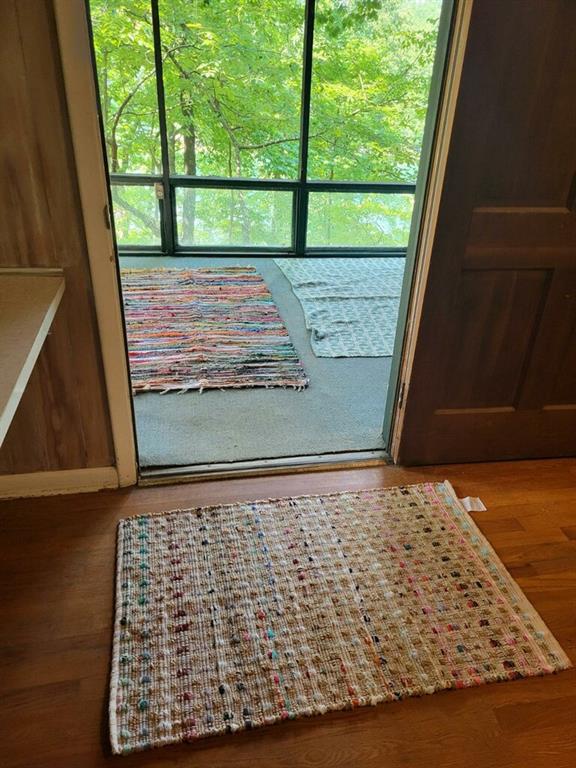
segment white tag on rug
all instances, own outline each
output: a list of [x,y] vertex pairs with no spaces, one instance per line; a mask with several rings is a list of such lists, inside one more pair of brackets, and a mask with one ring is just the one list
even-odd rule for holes
[[465,510],[469,512],[486,511],[487,509],[483,503],[480,498],[476,497],[469,497],[461,498],[459,500],[465,509]]

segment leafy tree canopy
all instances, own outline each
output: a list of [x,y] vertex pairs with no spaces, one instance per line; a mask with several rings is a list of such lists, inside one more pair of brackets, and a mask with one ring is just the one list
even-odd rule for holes
[[[295,179],[298,172],[304,7],[304,0],[159,0],[165,97],[171,172],[176,174],[283,179]],[[441,0],[318,0],[315,25],[308,178],[328,180],[395,182],[414,182],[417,172]],[[162,173],[151,17],[149,0],[90,0],[102,107],[111,172]],[[356,235],[364,246],[405,239],[411,208],[401,199],[387,201],[374,195],[361,198],[324,197],[312,206],[317,233],[310,232],[312,241],[325,239],[327,245]],[[206,210],[223,233],[221,237],[243,239],[242,217],[250,219],[252,242],[259,226],[259,239],[271,243],[263,227],[270,226],[281,197],[265,198],[231,195],[214,195],[213,207],[207,202]],[[116,190],[117,201],[132,221],[132,242],[142,239],[141,227],[154,227],[154,200],[148,190],[132,191],[129,202],[125,191]],[[203,224],[195,193],[180,194],[179,228],[182,241],[196,240]],[[230,223],[241,228],[233,234]]]

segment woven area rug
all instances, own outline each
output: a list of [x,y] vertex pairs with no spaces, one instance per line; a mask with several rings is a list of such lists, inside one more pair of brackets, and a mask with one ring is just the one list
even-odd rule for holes
[[305,387],[309,382],[270,292],[254,266],[189,269],[144,269],[122,270],[122,282],[132,387],[134,391],[201,390],[207,388],[271,387]]
[[113,752],[121,753],[269,724],[286,719],[399,699],[404,697],[554,672],[570,666],[569,660],[455,496],[448,482],[311,497],[302,497],[242,503],[121,520],[118,532],[116,610],[111,682],[110,724]]
[[393,353],[405,262],[405,258],[325,258],[315,257],[311,258],[278,258],[274,260],[291,284],[304,312],[306,326],[310,331],[312,349],[317,357],[372,357],[389,356]]

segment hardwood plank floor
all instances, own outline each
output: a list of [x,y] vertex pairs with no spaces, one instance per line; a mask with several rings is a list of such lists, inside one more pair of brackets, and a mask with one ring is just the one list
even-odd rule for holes
[[486,686],[290,722],[260,730],[117,758],[109,751],[106,712],[112,613],[116,522],[121,516],[244,499],[362,488],[449,478],[460,495],[480,496],[489,509],[473,517],[572,659],[576,661],[576,459],[402,469],[384,467],[118,491],[0,503],[0,764],[5,768],[89,768],[110,765],[121,759],[123,766],[219,768],[298,768],[395,768],[413,766],[527,768],[576,766],[576,672],[572,669],[557,675]]

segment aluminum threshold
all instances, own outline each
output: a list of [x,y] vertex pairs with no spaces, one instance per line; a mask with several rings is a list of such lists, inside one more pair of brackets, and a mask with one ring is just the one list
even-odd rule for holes
[[140,471],[138,484],[142,486],[195,482],[203,480],[227,479],[237,477],[258,476],[316,471],[326,471],[332,469],[350,469],[392,463],[389,454],[383,450],[358,451],[299,456],[284,457],[245,461],[177,466],[144,469]]

